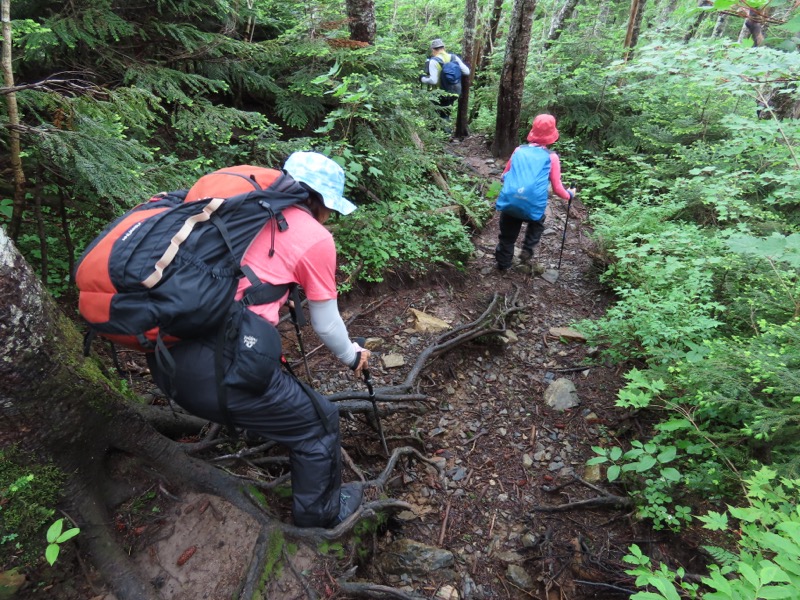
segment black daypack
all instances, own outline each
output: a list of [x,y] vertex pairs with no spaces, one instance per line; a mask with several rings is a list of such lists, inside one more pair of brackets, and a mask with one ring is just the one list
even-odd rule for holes
[[[273,221],[273,235],[287,226],[280,211],[305,199],[308,193],[287,174],[271,169],[243,166],[223,169],[205,176],[191,190],[202,189],[206,179],[210,178],[213,197],[188,196],[185,190],[155,196],[114,221],[90,244],[77,264],[75,280],[79,290],[79,310],[93,332],[124,346],[145,351],[155,350],[158,344],[169,345],[182,339],[197,338],[217,329],[228,316],[239,281],[245,276],[239,264],[251,241],[267,222]],[[264,304],[280,299],[289,288],[251,280],[252,284],[242,302],[246,304]]]
[[462,74],[461,69],[456,59],[456,55],[452,54],[449,62],[445,62],[442,58],[437,56],[432,58],[441,64],[440,82],[441,88],[448,92],[460,95],[462,90]]

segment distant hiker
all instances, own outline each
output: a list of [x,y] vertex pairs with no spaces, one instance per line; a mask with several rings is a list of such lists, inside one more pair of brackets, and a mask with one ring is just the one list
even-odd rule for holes
[[499,240],[495,250],[496,267],[503,272],[512,266],[515,244],[523,223],[527,223],[520,259],[525,264],[531,260],[535,245],[539,242],[544,229],[545,216],[548,200],[548,189],[551,184],[554,193],[564,200],[571,200],[577,191],[573,188],[565,189],[561,181],[561,167],[558,155],[547,148],[559,138],[555,118],[547,113],[536,116],[527,138],[529,143],[518,147],[509,159],[501,177],[503,185],[496,204],[496,210],[500,211],[499,230]]
[[[149,365],[159,388],[170,391],[175,401],[190,413],[217,423],[228,423],[284,445],[289,451],[291,465],[294,524],[301,527],[333,527],[353,513],[361,505],[362,487],[356,483],[341,485],[341,454],[338,408],[324,397],[282,369],[279,362],[268,356],[257,357],[248,377],[266,380],[256,393],[247,384],[248,373],[236,374],[243,384],[225,386],[225,403],[220,403],[217,384],[220,368],[224,370],[226,380],[241,367],[235,359],[244,346],[251,350],[266,333],[262,328],[260,336],[240,336],[228,343],[219,343],[217,334],[200,339],[182,341],[168,349],[175,363],[173,372],[159,363],[157,353],[148,354]],[[345,176],[340,165],[321,154],[310,152],[295,152],[285,162],[284,169],[306,192],[307,199],[282,211],[282,219],[269,221],[253,239],[241,262],[247,275],[239,284],[237,299],[251,284],[251,274],[261,281],[277,285],[295,282],[301,286],[307,298],[312,327],[321,340],[340,361],[360,375],[367,366],[370,352],[351,341],[337,306],[336,251],[332,234],[323,226],[335,210],[345,216],[357,208],[343,197]],[[280,308],[287,298],[287,291],[280,299],[266,304],[248,304],[244,310],[247,319],[255,318],[269,329],[278,324]],[[248,167],[231,167],[203,177],[189,190],[187,199],[214,197],[220,173],[241,172],[242,181],[247,182]]]
[[450,108],[460,96],[462,91],[461,77],[470,75],[470,69],[459,56],[453,53],[446,53],[443,41],[438,38],[431,41],[431,55],[426,62],[426,68],[427,74],[421,76],[420,81],[431,86],[440,86],[444,93],[435,100],[440,116],[445,120],[450,120]]

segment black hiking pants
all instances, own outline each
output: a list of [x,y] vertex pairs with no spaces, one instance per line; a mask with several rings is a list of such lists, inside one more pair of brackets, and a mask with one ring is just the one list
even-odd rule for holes
[[[309,389],[310,393],[316,394],[316,406],[296,379],[281,369],[275,369],[264,393],[258,394],[228,386],[227,397],[228,412],[233,425],[283,445],[289,449],[292,478],[294,524],[301,527],[329,527],[338,515],[340,506],[341,462],[339,415],[337,407],[321,395]],[[163,391],[172,390],[174,400],[187,411],[199,417],[221,424],[227,423],[218,403],[214,343],[210,340],[198,340],[180,343],[169,350],[176,364],[176,375],[170,380],[159,370],[155,360],[148,355],[148,362],[157,384]],[[226,367],[231,359],[226,358]]]
[[499,221],[499,237],[495,252],[495,257],[498,267],[502,269],[509,269],[512,265],[515,244],[523,224],[527,223],[521,251],[532,255],[535,245],[539,243],[544,230],[545,214],[537,221],[519,219],[501,211]]

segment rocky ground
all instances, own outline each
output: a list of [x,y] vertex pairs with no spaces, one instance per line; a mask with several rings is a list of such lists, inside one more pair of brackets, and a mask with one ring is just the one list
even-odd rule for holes
[[[622,492],[607,485],[598,469],[585,467],[594,446],[620,443],[616,436],[638,436],[638,426],[613,406],[622,380],[621,368],[598,359],[598,349],[588,346],[571,327],[583,319],[599,318],[611,299],[598,281],[590,237],[591,215],[576,201],[581,218],[570,218],[560,269],[558,265],[566,205],[554,198],[543,237],[534,260],[541,270],[518,265],[503,274],[494,268],[493,253],[497,235],[496,217],[474,237],[475,252],[465,271],[442,270],[417,281],[404,277],[342,297],[340,304],[352,336],[368,337],[374,350],[371,372],[376,389],[403,383],[418,355],[440,334],[419,324],[425,316],[450,329],[476,320],[495,297],[514,304],[503,334],[479,337],[433,360],[418,378],[416,391],[429,398],[416,413],[386,414],[381,421],[389,449],[411,445],[431,462],[411,456],[399,461],[385,493],[408,503],[412,509],[393,513],[386,523],[361,531],[357,543],[332,546],[329,564],[310,564],[305,575],[320,598],[354,598],[337,589],[333,575],[351,564],[359,565],[351,581],[367,581],[397,588],[397,597],[458,599],[521,598],[557,599],[626,598],[636,589],[621,559],[632,542],[665,561],[680,562],[691,571],[690,543],[653,530],[633,518],[632,510],[620,503]],[[117,528],[141,563],[152,565],[167,598],[226,598],[219,580],[239,572],[254,542],[246,536],[247,525],[202,497],[183,498],[179,506],[166,490],[145,487],[138,500],[119,507]],[[378,435],[360,416],[342,419],[342,442],[346,455],[344,481],[375,478],[387,463]],[[21,598],[110,598],[89,574],[75,564],[71,575],[48,570],[39,586],[28,586]],[[307,329],[303,334],[310,373],[323,394],[365,386],[339,367]],[[450,147],[470,170],[489,180],[498,178],[503,165],[491,160],[483,138],[475,135]],[[213,547],[204,558],[186,558],[184,571],[162,557]],[[147,382],[146,372],[135,358],[128,359],[136,381]],[[189,525],[164,524],[169,514],[192,518]],[[270,598],[304,597],[288,583],[285,593]],[[146,530],[159,533],[145,541],[135,539]],[[231,467],[246,475],[250,467],[244,463]],[[374,499],[375,489],[367,489],[366,499]]]

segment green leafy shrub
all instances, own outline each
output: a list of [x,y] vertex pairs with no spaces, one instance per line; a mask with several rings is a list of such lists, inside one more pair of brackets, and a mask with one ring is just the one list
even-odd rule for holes
[[709,575],[702,577],[700,585],[685,581],[683,568],[673,571],[663,564],[656,566],[635,544],[623,560],[634,567],[626,572],[636,577],[636,585],[648,589],[631,596],[632,600],[678,600],[682,597],[703,598],[710,600],[737,600],[745,598],[760,598],[787,599],[795,598],[800,587],[800,511],[797,506],[800,492],[800,479],[779,478],[775,471],[764,467],[745,480],[747,506],[737,507],[729,506],[727,512],[720,513],[712,511],[698,518],[706,529],[726,533],[732,529],[731,519],[738,523],[740,528],[731,538],[738,548],[738,554],[719,547],[706,547],[707,552],[718,560],[718,564],[711,565]]
[[12,447],[0,451],[0,570],[18,566],[25,566],[34,562],[43,555],[45,547],[45,527],[51,523],[54,512],[53,508],[59,500],[63,475],[57,468],[47,465],[23,464],[23,456],[21,452]]

